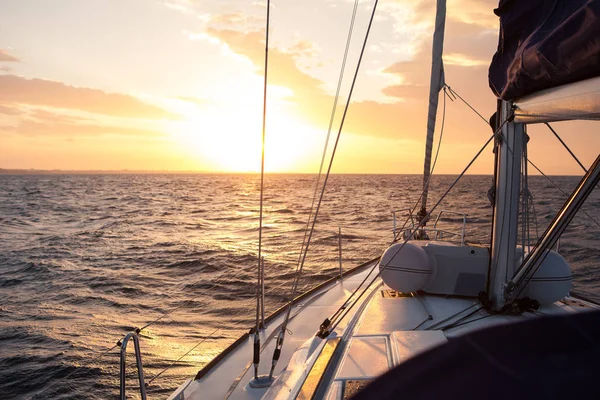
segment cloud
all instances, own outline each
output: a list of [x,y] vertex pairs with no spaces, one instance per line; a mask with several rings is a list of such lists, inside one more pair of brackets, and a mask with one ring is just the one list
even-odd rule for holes
[[319,53],[319,49],[317,45],[309,41],[305,40],[300,40],[285,49],[286,52],[292,55],[296,58],[304,57],[305,58],[312,58],[316,57]]
[[[322,82],[301,71],[296,65],[293,55],[275,47],[269,50],[270,63],[269,67],[269,84],[280,86],[284,86],[292,88],[297,96],[303,96],[307,94],[313,94],[324,95],[325,93],[320,87]],[[264,32],[256,31],[246,33],[228,29],[222,29],[208,28],[207,33],[211,36],[216,38],[227,45],[234,53],[245,56],[252,62],[255,67],[256,71],[262,73],[264,60]]]
[[467,67],[478,67],[485,66],[489,65],[489,60],[484,60],[474,59],[468,55],[457,53],[452,53],[444,55],[443,59],[445,65],[453,65]]
[[13,127],[9,126],[0,127],[0,131],[4,133],[10,133],[28,136],[63,136],[74,137],[89,136],[112,135],[121,135],[143,137],[143,138],[164,136],[164,133],[157,131],[133,128],[84,124],[69,124],[65,123],[47,124],[31,120],[26,120]]
[[[497,29],[498,19],[492,11],[498,6],[498,0],[448,0],[446,6],[446,22],[458,22],[490,29]],[[423,24],[433,27],[436,4],[436,2],[429,0],[398,0],[387,4],[388,9],[397,14],[407,13],[411,15],[412,23]]]
[[143,102],[133,96],[114,93],[107,93],[101,90],[71,86],[60,82],[38,79],[28,79],[14,75],[0,75],[0,102],[7,104],[24,104],[77,110],[118,117],[149,119],[162,119],[167,118],[178,119],[179,117],[160,108]]
[[[293,54],[278,48],[272,48],[269,52],[270,57],[269,74],[269,85],[290,88],[294,94],[287,99],[295,111],[302,115],[303,119],[315,126],[325,127],[328,123],[334,98],[325,91],[323,82],[302,71],[298,66]],[[397,124],[413,120],[414,116],[426,115],[416,104],[400,107],[396,104],[389,104],[370,101],[352,102],[350,112],[345,124],[345,131],[369,136],[388,137],[398,137]],[[257,31],[246,33],[230,30],[221,30],[209,28],[207,33],[228,45],[234,53],[247,57],[253,64],[257,73],[261,74],[264,60],[264,32]],[[417,130],[407,130],[406,136],[413,134]],[[426,87],[421,88],[414,86],[427,94]]]
[[207,22],[212,26],[218,28],[233,28],[240,29],[245,26],[253,26],[257,24],[264,24],[264,18],[261,18],[255,15],[239,12],[232,12],[234,13],[217,14],[211,15]]
[[34,109],[27,113],[22,111],[20,120],[14,125],[8,125],[0,126],[0,132],[7,134],[16,134],[26,136],[47,136],[74,137],[108,135],[119,135],[143,137],[160,137],[165,135],[163,132],[152,130],[118,126],[112,126],[99,124],[95,121],[85,118],[63,114],[56,113],[40,109]]
[[447,7],[447,14],[449,18],[466,24],[473,25],[489,29],[497,29],[498,25],[498,17],[491,11],[498,6],[498,0],[449,0]]
[[49,124],[63,123],[74,124],[84,122],[88,122],[93,121],[89,118],[87,118],[60,113],[53,112],[42,109],[34,109],[27,112],[23,112],[21,115],[24,119],[29,120],[35,120]]
[[16,108],[4,106],[5,105],[0,104],[0,114],[9,115],[16,115],[20,114],[20,111]]
[[199,106],[205,106],[209,104],[210,104],[210,100],[195,97],[177,96],[178,97],[173,97],[173,99],[184,101],[190,103],[192,103]]
[[218,45],[222,43],[221,42],[218,38],[213,37],[208,34],[204,32],[202,32],[196,33],[185,30],[181,32],[185,35],[186,35],[189,40],[200,41],[205,41],[210,43],[214,45]]
[[5,50],[0,49],[0,62],[20,62],[20,60],[14,56],[13,56],[5,51]]
[[164,3],[167,8],[184,13],[189,14],[194,14],[194,6],[192,1],[188,0],[168,0],[164,2]]
[[[375,48],[386,54],[391,54],[389,41],[397,40],[396,36],[407,39],[399,42],[402,46],[411,48],[408,59],[402,53],[397,56],[401,61],[379,69],[378,74],[389,75],[388,82],[394,82],[381,90],[388,98],[387,102],[369,101],[353,101],[343,131],[368,136],[387,138],[421,139],[425,131],[431,63],[431,42],[433,19],[431,1],[409,2],[410,7],[404,10],[405,0],[388,4],[384,18],[395,24],[392,36],[382,42],[374,42]],[[497,46],[497,37],[490,25],[497,24],[497,19],[491,11],[490,0],[486,0],[484,6],[473,4],[473,0],[454,0],[448,6],[447,34],[445,44],[446,76],[449,84],[485,114],[495,105],[495,99],[487,87],[487,72],[485,66]],[[334,98],[326,92],[324,83],[301,68],[299,53],[315,51],[310,42],[298,42],[296,46],[287,49],[275,47],[269,48],[269,84],[289,88],[293,94],[287,99],[297,113],[314,126],[326,127]],[[262,74],[264,58],[264,31],[256,30],[248,32],[235,28],[221,29],[210,25],[206,30],[206,34],[227,46],[232,52],[250,60],[257,74]],[[448,119],[467,118],[471,111],[455,102],[457,111],[453,111],[456,115]],[[472,6],[471,10],[463,11],[469,17],[461,16],[456,7]],[[483,11],[490,15],[485,21],[476,20]],[[357,85],[366,85],[364,78],[359,78]],[[477,86],[477,90],[472,90],[473,85]]]

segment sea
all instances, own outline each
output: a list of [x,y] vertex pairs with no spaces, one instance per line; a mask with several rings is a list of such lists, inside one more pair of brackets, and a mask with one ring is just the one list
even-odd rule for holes
[[[142,355],[149,399],[164,398],[254,324],[259,226],[259,176],[251,174],[0,174],[0,399],[101,399],[119,397],[119,354],[115,344],[128,332],[145,326],[140,335]],[[329,179],[299,285],[303,291],[339,274],[341,242],[341,269],[346,270],[380,255],[393,240],[394,210],[399,230],[421,194],[422,177],[414,175],[332,175]],[[266,314],[280,308],[289,298],[315,190],[316,175],[267,174],[265,178],[262,247],[265,265]],[[572,266],[575,290],[596,301],[600,301],[600,190],[596,188],[560,240],[560,252]],[[459,240],[463,217],[452,212],[466,214],[466,243],[486,245],[490,242],[491,209],[487,195],[492,176],[465,176],[432,214],[445,210],[437,224],[448,240]],[[530,176],[529,189],[533,198],[531,236],[536,237],[542,233],[566,199],[564,193],[576,187],[579,177],[550,177]],[[443,175],[432,178],[429,200],[432,206],[456,177]],[[136,399],[135,362],[132,349],[128,358],[128,396]]]

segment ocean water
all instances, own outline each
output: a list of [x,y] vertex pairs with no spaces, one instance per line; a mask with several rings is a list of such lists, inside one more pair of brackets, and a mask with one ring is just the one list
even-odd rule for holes
[[[40,398],[117,398],[120,378],[118,348],[107,352],[124,334],[168,314],[142,331],[141,342],[146,380],[150,379],[203,339],[204,343],[149,385],[148,398],[164,398],[253,324],[258,230],[258,199],[259,177],[255,175],[171,175],[0,175],[0,399]],[[412,208],[421,190],[421,177],[397,175],[333,175],[330,180],[300,287],[305,290],[335,275],[338,270],[338,227],[342,232],[343,268],[349,268],[381,254],[392,239],[392,210]],[[266,313],[279,308],[288,298],[311,201],[315,177],[311,175],[267,175],[265,183],[264,254],[266,267]],[[574,288],[600,301],[600,228],[588,217],[580,212],[561,239],[561,254],[571,263],[574,274]],[[467,242],[485,244],[489,242],[491,209],[486,194],[492,180],[490,176],[466,176],[439,208],[467,214]],[[542,176],[529,178],[540,235],[564,201],[564,196]],[[433,204],[455,177],[439,176],[433,178],[430,199]],[[600,220],[600,190],[596,189],[583,208],[595,220]],[[461,218],[449,214],[440,220],[440,228],[458,232]],[[134,356],[129,355],[128,394],[136,398]],[[551,177],[565,191],[574,187],[579,179],[575,177]]]

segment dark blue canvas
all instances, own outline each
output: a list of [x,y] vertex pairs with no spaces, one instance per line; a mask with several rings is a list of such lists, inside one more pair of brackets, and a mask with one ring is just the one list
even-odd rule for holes
[[497,96],[505,100],[513,100],[531,93],[573,82],[595,77],[600,75],[600,0],[501,0],[495,12],[500,18],[500,33],[498,49],[489,68],[489,79],[490,87]]

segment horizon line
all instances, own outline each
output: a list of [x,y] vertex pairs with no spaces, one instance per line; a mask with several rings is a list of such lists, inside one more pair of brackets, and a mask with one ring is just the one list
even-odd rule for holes
[[[77,169],[73,170],[67,169],[50,169],[0,168],[0,175],[34,175],[38,174],[53,175],[70,174],[89,175],[98,174],[117,175],[140,174],[154,175],[163,174],[184,174],[213,175],[260,175],[260,172],[228,171],[213,171],[191,170],[140,170],[118,169],[101,170],[87,169],[89,170]],[[330,175],[407,175],[422,176],[422,173],[405,173],[395,172],[367,173],[345,172],[335,172]],[[265,175],[317,175],[317,172],[296,172],[285,171],[281,172],[265,172]],[[433,175],[442,176],[455,176],[459,173],[439,173]],[[471,174],[467,173],[464,175],[477,176],[493,176],[493,174],[483,174],[479,173]],[[565,174],[548,176],[562,176],[577,177],[581,175]],[[544,176],[536,172],[535,174],[528,174],[531,176]]]

